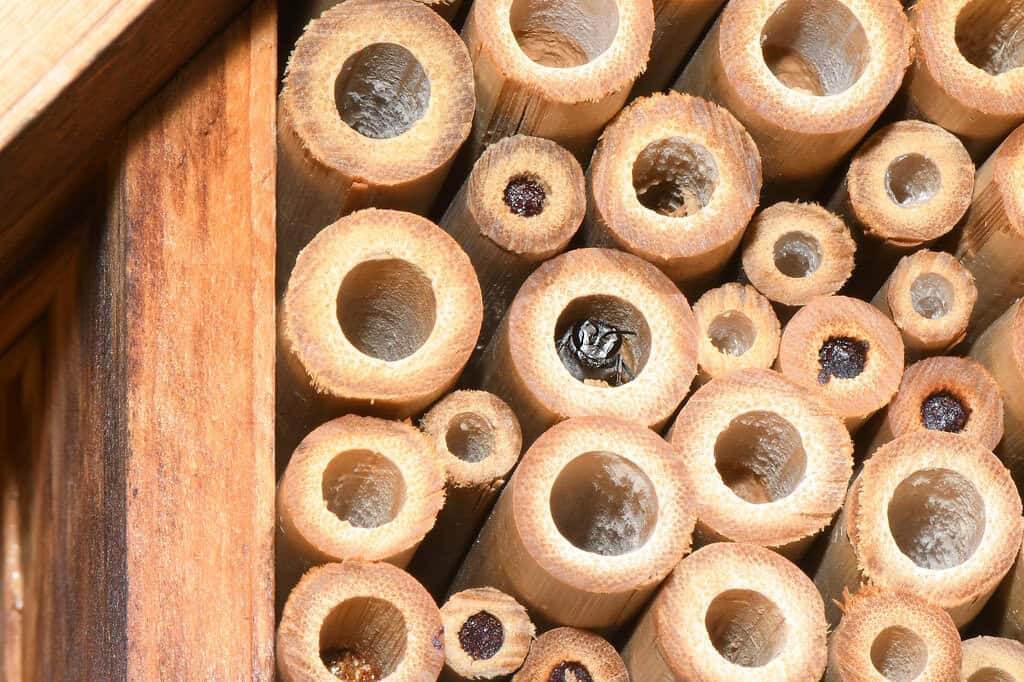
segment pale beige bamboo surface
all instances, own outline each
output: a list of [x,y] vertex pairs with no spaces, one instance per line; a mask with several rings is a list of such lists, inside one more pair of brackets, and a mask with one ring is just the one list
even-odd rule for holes
[[[852,432],[859,428],[867,418],[889,403],[899,386],[904,368],[904,348],[900,333],[890,319],[865,301],[843,296],[816,297],[795,314],[787,325],[781,338],[779,356],[776,366],[783,375],[818,395],[841,417]],[[859,344],[859,364],[830,361],[830,357],[842,359],[850,343]]]
[[510,594],[526,607],[537,624],[551,623],[602,630],[616,628],[629,620],[689,549],[694,524],[693,497],[685,483],[681,463],[669,444],[641,425],[620,419],[587,417],[568,420],[551,428],[527,451],[455,580],[452,591],[488,585]]
[[649,59],[645,71],[637,80],[632,92],[632,96],[645,96],[666,89],[683,66],[686,57],[704,34],[715,15],[724,4],[726,0],[655,0],[653,4],[655,25]]
[[680,563],[641,620],[622,653],[633,681],[676,680],[773,682],[819,680],[826,667],[826,626],[821,598],[810,579],[788,560],[764,548],[739,543],[718,543],[699,549]]
[[987,618],[986,625],[994,624],[993,631],[1001,636],[1020,641],[1024,640],[1024,545],[1022,547],[1013,566],[991,599],[982,618]]
[[[415,0],[431,8],[447,21],[451,22],[458,12],[463,0]],[[309,11],[310,16],[314,18],[318,16],[324,11],[339,4],[340,0],[314,0]]]
[[728,108],[746,127],[761,151],[765,184],[775,189],[798,187],[807,194],[865,135],[897,92],[912,57],[912,31],[899,0],[733,0],[727,6],[673,87],[717,102]]
[[520,668],[530,650],[536,630],[525,608],[508,595],[492,588],[484,587],[466,590],[452,595],[440,609],[445,635],[445,666],[440,679],[444,682],[458,682],[462,680],[506,678]]
[[[677,287],[658,269],[634,255],[610,249],[576,249],[549,260],[534,271],[517,294],[483,358],[484,372],[483,387],[505,399],[520,417],[525,443],[530,443],[549,426],[568,417],[586,415],[619,417],[658,429],[666,423],[688,392],[696,370],[698,329],[692,311]],[[630,359],[635,378],[618,386],[577,380],[563,364],[556,349],[556,340],[577,321],[594,317],[635,334],[623,338],[623,357]]]
[[623,107],[635,80],[645,67],[654,29],[653,9],[650,0],[599,0],[577,3],[553,3],[542,0],[482,0],[473,3],[462,34],[473,61],[477,100],[470,149],[473,159],[496,140],[519,133],[553,139],[585,162],[603,126]]
[[959,682],[963,656],[959,633],[949,614],[909,593],[882,590],[868,586],[853,595],[845,596],[841,607],[843,612],[841,623],[829,636],[829,660],[824,682],[883,682],[887,680],[915,680],[919,682]]
[[961,678],[967,682],[1012,682],[1024,679],[1024,644],[1017,640],[996,637],[978,636],[964,641],[962,645],[963,651],[963,664]]
[[833,600],[840,600],[847,590],[854,593],[869,583],[883,589],[909,592],[947,611],[959,628],[972,620],[984,605],[1016,558],[1022,535],[1021,500],[1008,471],[991,452],[972,439],[937,431],[921,430],[900,437],[875,450],[852,485],[843,509],[833,528],[828,548],[813,577],[825,600],[827,617],[834,626],[841,615]]
[[728,111],[706,100],[674,92],[636,99],[606,128],[592,158],[588,174],[588,209],[584,235],[589,246],[614,246],[653,262],[685,291],[692,294],[702,291],[735,251],[757,205],[761,188],[760,158],[754,141]]
[[672,426],[670,439],[682,461],[688,489],[698,492],[694,499],[698,519],[694,538],[697,545],[720,541],[741,542],[765,546],[795,561],[805,552],[814,538],[830,523],[843,502],[853,467],[853,445],[842,421],[798,385],[767,369],[741,370],[716,379],[698,389],[688,401]]
[[915,34],[915,61],[907,76],[908,118],[924,118],[940,125],[961,137],[975,158],[984,158],[1012,128],[1024,122],[1024,72],[1016,68],[1024,65],[1024,38],[1020,31],[1024,16],[1024,6],[1014,2],[987,2],[975,0],[918,0],[910,14]]
[[277,667],[283,682],[336,682],[340,678],[327,669],[330,663],[343,667],[343,653],[348,652],[348,665],[362,667],[364,675],[371,670],[376,676],[363,679],[386,679],[390,682],[430,682],[436,679],[444,663],[443,628],[438,608],[424,588],[404,571],[387,564],[356,561],[348,561],[312,568],[289,596],[277,633]]
[[597,635],[587,631],[568,627],[563,627],[550,630],[539,636],[534,643],[522,669],[512,678],[513,682],[618,682],[630,682],[630,677],[621,658],[612,645]]
[[702,384],[719,376],[742,369],[770,368],[777,357],[780,338],[780,323],[769,301],[752,286],[728,283],[720,287],[706,291],[692,307],[700,333],[698,349],[698,382]]

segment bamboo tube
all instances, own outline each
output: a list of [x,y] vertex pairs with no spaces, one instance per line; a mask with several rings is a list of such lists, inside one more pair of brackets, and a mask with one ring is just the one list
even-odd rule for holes
[[440,221],[440,226],[455,238],[470,257],[478,276],[486,303],[481,339],[485,344],[490,338],[523,281],[538,265],[565,250],[583,220],[586,204],[583,172],[575,157],[552,141],[517,134],[499,141],[489,147],[477,161],[465,183]]
[[1022,546],[1012,568],[999,587],[986,607],[985,615],[980,620],[988,618],[989,622],[994,621],[994,627],[990,630],[1001,636],[1020,641],[1024,640],[1024,546]]
[[702,291],[735,251],[757,205],[761,187],[760,161],[757,148],[745,130],[728,111],[704,100],[677,93],[651,96],[634,101],[605,130],[594,154],[588,174],[588,210],[585,233],[588,245],[620,247],[655,264],[686,292]]
[[904,347],[899,333],[892,321],[871,305],[861,300],[841,296],[817,297],[796,313],[786,327],[781,338],[777,367],[783,375],[818,394],[845,422],[852,433],[872,414],[887,405],[897,390],[904,370]]
[[838,623],[840,612],[832,602],[841,598],[846,590],[854,592],[868,582],[882,589],[907,591],[947,611],[959,628],[972,620],[989,598],[1015,559],[1022,537],[1021,501],[1009,473],[992,453],[972,439],[937,431],[923,430],[904,435],[880,447],[867,461],[852,485],[814,580],[825,599],[829,623]]
[[632,96],[645,96],[667,89],[683,65],[686,57],[701,38],[714,16],[724,4],[724,0],[656,0],[653,4],[655,24],[653,38],[646,70],[637,80],[632,92]]
[[769,301],[751,286],[730,283],[708,291],[694,304],[693,311],[700,331],[698,351],[698,382],[702,384],[712,379],[738,370],[771,367],[777,356],[780,338],[780,325]]
[[985,0],[919,0],[910,14],[915,34],[915,61],[907,76],[908,117],[929,120],[958,135],[975,158],[984,158],[1011,129],[1024,121],[1024,72],[1016,68],[1024,65],[1024,7],[1016,2],[989,2]]
[[460,592],[451,596],[441,608],[441,616],[445,633],[445,667],[440,679],[445,682],[457,682],[462,680],[506,678],[521,667],[531,647],[536,630],[525,609],[511,597],[495,589],[484,587]]
[[962,642],[963,656],[963,665],[960,678],[966,682],[1016,682],[1024,679],[1024,645],[1019,641],[997,637],[979,636]]
[[574,628],[564,627],[551,630],[539,636],[534,643],[522,669],[512,678],[514,682],[629,682],[630,678],[621,658],[612,645],[598,635]]
[[508,593],[527,607],[536,622],[568,625],[593,629],[614,629],[628,620],[688,550],[695,520],[688,491],[684,484],[681,464],[666,441],[639,425],[619,419],[586,417],[568,420],[551,428],[529,448],[457,576],[451,590],[489,585]]
[[[450,23],[454,19],[462,5],[462,0],[415,0],[429,7]],[[316,17],[328,9],[338,4],[342,0],[314,0],[309,11],[309,16]]]
[[473,60],[477,98],[470,148],[473,159],[496,140],[520,133],[553,139],[585,162],[603,126],[623,107],[635,79],[645,68],[654,29],[653,9],[650,0],[479,0],[473,3],[462,34]]
[[431,593],[438,597],[443,596],[485,520],[495,499],[520,456],[522,444],[521,432],[517,418],[508,405],[492,394],[481,391],[458,391],[448,395],[433,407],[422,419],[420,425],[432,442],[435,455],[443,463],[446,470],[446,501],[432,530],[428,533],[409,566],[410,573],[417,577]]
[[444,662],[441,615],[429,594],[408,573],[387,564],[348,561],[314,568],[305,575],[289,597],[278,629],[276,646],[279,675],[284,682],[386,679],[390,682],[426,682],[436,679]]
[[674,87],[711,100],[728,108],[749,131],[761,152],[765,184],[778,189],[795,186],[806,192],[821,182],[829,172],[865,135],[897,92],[912,56],[910,25],[898,0],[737,0],[728,4]]
[[738,371],[705,384],[690,398],[673,425],[670,438],[686,471],[689,489],[702,492],[695,499],[697,518],[695,545],[727,540],[760,545],[777,551],[795,562],[829,523],[842,504],[853,467],[853,445],[843,422],[796,384],[765,368]]
[[770,682],[818,680],[826,668],[826,629],[821,597],[810,580],[794,565],[774,552],[757,546],[738,543],[717,543],[700,549],[680,563],[638,625],[622,653],[633,680],[700,680],[704,682],[759,681]]
[[907,593],[886,591],[867,586],[855,595],[847,595],[842,606],[843,616],[839,625],[829,638],[829,661],[824,682],[861,682],[867,680],[916,680],[920,682],[959,682],[962,662],[960,635],[950,616],[943,610]]
[[[520,417],[525,443],[529,443],[549,426],[571,416],[595,415],[625,418],[658,430],[666,423],[686,395],[696,371],[698,327],[686,299],[666,276],[652,265],[630,254],[606,249],[578,249],[563,254],[540,266],[523,284],[484,355],[484,387],[506,400]],[[599,352],[597,346],[616,337],[608,328],[617,330],[621,348],[616,352]],[[576,332],[585,333],[585,343],[580,343]],[[590,333],[604,328],[603,335]]]

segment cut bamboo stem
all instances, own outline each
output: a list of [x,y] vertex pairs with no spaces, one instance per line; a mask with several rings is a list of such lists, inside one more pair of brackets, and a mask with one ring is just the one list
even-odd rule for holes
[[819,680],[826,667],[826,628],[822,600],[811,581],[794,565],[774,552],[757,546],[738,543],[717,543],[700,549],[680,563],[638,625],[622,653],[633,680],[700,680],[704,682],[729,682],[740,679],[755,682]]
[[436,679],[444,663],[443,631],[440,613],[429,594],[407,573],[388,564],[347,561],[314,568],[305,575],[289,597],[277,633],[278,672],[284,682],[306,682],[310,680],[368,680],[385,679],[397,682],[423,682]]
[[451,596],[441,608],[441,616],[445,633],[445,667],[440,679],[444,682],[460,682],[464,680],[506,678],[521,667],[531,647],[535,632],[535,628],[525,609],[510,596],[492,588],[486,587],[462,591]]
[[1009,682],[1024,679],[1024,645],[1020,641],[998,637],[981,636],[963,641],[963,665],[960,678],[968,682]]
[[1001,636],[1024,642],[1024,546],[1022,546],[1012,568],[1005,578],[986,607],[986,613],[980,618],[994,623],[993,631]]
[[770,368],[777,357],[780,339],[780,325],[769,301],[752,286],[730,283],[708,291],[698,300],[693,309],[700,333],[698,351],[698,382],[702,384],[717,377],[743,369]]
[[646,69],[638,79],[632,92],[632,96],[645,96],[667,89],[683,66],[685,58],[702,37],[714,16],[724,4],[724,0],[655,0],[653,4],[655,25],[650,54]]
[[861,300],[841,296],[817,297],[795,314],[783,332],[777,366],[783,375],[822,397],[832,410],[844,419],[851,432],[859,428],[869,416],[887,405],[899,387],[904,368],[904,349],[901,336],[893,322],[876,308]]
[[870,129],[898,90],[911,59],[912,30],[898,0],[740,0],[729,3],[674,87],[717,102],[730,110],[748,130],[761,151],[765,184],[774,189],[798,188],[805,194],[811,192]]
[[[415,0],[429,7],[439,14],[443,18],[450,23],[457,14],[459,9],[462,5],[462,0]],[[314,0],[307,15],[315,18],[328,9],[338,4],[340,4],[341,0]]]
[[512,678],[513,682],[630,682],[630,677],[621,658],[612,645],[598,635],[574,628],[564,627],[551,630],[539,636],[534,643],[522,669]]
[[536,623],[562,624],[593,629],[613,629],[627,622],[688,550],[695,520],[680,461],[666,442],[641,425],[619,419],[586,417],[568,420],[551,428],[527,451],[455,580],[452,590],[490,585],[511,595],[528,608]]
[[595,415],[626,418],[657,430],[663,427],[686,395],[696,371],[698,328],[688,303],[675,285],[656,267],[632,255],[608,249],[576,249],[544,263],[528,278],[515,298],[483,358],[485,388],[507,400],[520,418],[526,444],[531,442],[550,425],[572,416]]
[[620,247],[655,264],[686,292],[702,291],[735,251],[757,205],[761,187],[760,158],[753,140],[729,112],[710,102],[677,93],[641,98],[626,108],[604,132],[593,157],[588,174],[588,211],[585,235],[588,245]]
[[825,600],[827,615],[832,625],[839,622],[840,612],[833,600],[841,600],[846,589],[855,594],[867,582],[885,590],[909,592],[947,611],[959,628],[971,621],[987,601],[1015,559],[1022,539],[1021,499],[1007,470],[992,453],[971,438],[926,429],[905,435],[880,447],[866,462],[860,475],[855,479],[814,579]]
[[477,103],[470,145],[472,158],[478,157],[486,146],[502,138],[521,133],[555,140],[585,162],[603,126],[622,108],[634,82],[646,65],[654,28],[653,10],[650,0],[567,0],[558,3],[545,0],[481,0],[474,2],[462,34],[473,60],[477,95]]

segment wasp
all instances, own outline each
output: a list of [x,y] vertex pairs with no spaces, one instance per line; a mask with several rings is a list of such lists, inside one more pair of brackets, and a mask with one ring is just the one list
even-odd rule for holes
[[588,318],[576,322],[560,336],[556,344],[557,351],[562,362],[572,376],[581,381],[588,380],[598,380],[606,382],[610,386],[621,386],[634,378],[634,373],[626,364],[621,354],[623,341],[626,336],[634,336],[635,332],[620,329],[597,319]]

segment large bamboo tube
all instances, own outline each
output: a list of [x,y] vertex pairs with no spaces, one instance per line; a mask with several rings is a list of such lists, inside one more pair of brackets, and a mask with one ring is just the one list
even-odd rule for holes
[[513,682],[630,682],[630,678],[621,658],[612,645],[598,635],[574,628],[564,627],[551,630],[539,636],[534,643],[522,669],[513,678]]
[[478,102],[469,146],[475,159],[487,145],[519,132],[555,140],[585,162],[603,126],[621,109],[635,80],[645,67],[654,29],[653,9],[650,0],[477,0],[473,5],[462,33],[473,61]]
[[606,249],[577,249],[557,257],[542,265],[528,278],[514,300],[484,356],[484,387],[505,399],[519,415],[526,444],[551,425],[570,416],[596,415],[625,418],[660,430],[686,396],[696,371],[697,326],[689,305],[676,286],[654,266],[630,254]]
[[904,349],[901,337],[893,322],[876,308],[861,300],[841,296],[817,297],[795,314],[783,332],[777,366],[783,375],[819,395],[846,423],[851,432],[859,428],[868,417],[886,405],[897,391],[904,369]]
[[729,682],[740,679],[751,682],[818,681],[826,667],[826,625],[821,597],[810,580],[794,565],[774,552],[757,546],[738,543],[718,543],[699,549],[679,564],[637,626],[622,654],[633,680],[700,680],[704,682]]
[[1024,545],[1018,553],[1013,566],[986,607],[985,613],[980,619],[995,626],[991,630],[1002,636],[1024,642]]
[[390,682],[429,682],[436,679],[444,662],[442,622],[439,611],[428,593],[411,577],[403,571],[387,564],[348,561],[314,568],[305,575],[289,597],[278,629],[276,646],[278,671],[284,682],[386,679]]
[[670,440],[677,449],[687,476],[689,489],[701,492],[695,499],[698,516],[694,542],[702,544],[719,541],[741,542],[769,547],[796,561],[842,505],[853,466],[853,445],[844,424],[801,387],[768,369],[741,370],[706,383],[689,399],[672,427]]
[[962,662],[960,635],[949,614],[909,593],[887,591],[868,586],[844,600],[842,621],[829,638],[829,661],[824,682],[862,682],[868,680],[916,680],[920,682],[959,682]]
[[452,595],[440,609],[445,635],[445,667],[440,679],[444,682],[459,682],[463,680],[506,678],[521,667],[531,647],[535,632],[535,628],[525,609],[510,596],[492,588],[485,587],[462,591]]
[[612,629],[628,621],[689,548],[695,520],[690,493],[684,484],[681,462],[666,442],[641,425],[619,419],[587,417],[568,420],[551,428],[527,451],[455,580],[452,590],[489,585],[508,593],[527,607],[536,622],[599,629]]
[[963,665],[960,678],[966,682],[1018,682],[1024,679],[1024,645],[1020,641],[998,637],[981,636],[963,641]]
[[655,24],[653,38],[646,70],[637,80],[632,92],[632,96],[644,96],[667,89],[684,64],[684,60],[703,35],[711,21],[726,0],[655,0],[653,4]]
[[694,304],[693,311],[700,331],[698,351],[698,381],[702,384],[714,378],[737,370],[771,367],[777,356],[780,338],[780,325],[769,301],[752,286],[730,283],[708,291]]
[[876,450],[852,485],[822,561],[815,574],[815,581],[824,596],[829,623],[836,624],[841,613],[832,601],[842,599],[845,589],[854,592],[868,582],[882,589],[907,591],[947,611],[959,628],[970,621],[984,605],[1014,561],[1022,538],[1021,501],[1010,475],[993,454],[971,438],[926,429],[897,438]]
[[898,0],[735,0],[729,3],[674,87],[723,104],[745,125],[761,151],[765,184],[776,189],[797,185],[806,195],[855,146],[875,122],[896,93],[911,59],[911,29]]
[[728,111],[710,102],[678,93],[636,99],[607,127],[595,151],[588,174],[588,210],[585,236],[589,245],[618,247],[654,263],[686,292],[702,291],[735,251],[757,205],[761,187],[761,169],[757,148],[745,130]]

